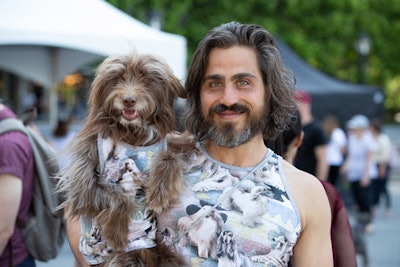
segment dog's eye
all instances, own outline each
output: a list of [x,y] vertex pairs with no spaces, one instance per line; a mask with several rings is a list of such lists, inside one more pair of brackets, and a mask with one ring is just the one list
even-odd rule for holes
[[143,82],[146,84],[150,84],[152,81],[153,80],[147,77],[143,77]]

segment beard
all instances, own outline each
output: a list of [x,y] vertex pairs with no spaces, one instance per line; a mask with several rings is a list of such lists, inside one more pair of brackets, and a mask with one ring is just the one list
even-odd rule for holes
[[[217,145],[224,147],[231,148],[244,144],[248,142],[256,135],[261,132],[265,129],[266,121],[267,116],[268,112],[265,106],[255,112],[251,113],[249,108],[247,106],[239,104],[235,104],[229,107],[221,104],[211,108],[208,114],[208,117],[204,119],[204,124],[208,129],[206,137],[211,140]],[[212,118],[215,112],[222,112],[226,110],[231,110],[237,112],[246,112],[249,116],[248,120],[244,128],[240,129],[235,129],[235,125],[232,123],[226,123],[219,127],[216,125]]]

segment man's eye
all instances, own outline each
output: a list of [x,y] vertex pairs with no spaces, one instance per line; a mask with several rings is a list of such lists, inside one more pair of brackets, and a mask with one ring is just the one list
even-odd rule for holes
[[245,86],[249,85],[249,82],[246,80],[239,80],[238,82],[238,86],[242,87]]
[[214,88],[222,86],[221,85],[221,83],[217,82],[210,82],[209,85],[209,87]]

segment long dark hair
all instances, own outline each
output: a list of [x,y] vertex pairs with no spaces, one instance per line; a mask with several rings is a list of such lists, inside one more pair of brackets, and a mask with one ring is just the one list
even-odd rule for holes
[[274,139],[264,139],[264,142],[268,148],[272,149],[274,152],[282,156],[283,156],[287,153],[289,145],[291,144],[294,139],[301,135],[302,131],[302,127],[300,114],[298,110],[296,108],[295,113],[295,114],[291,117],[287,126],[285,130],[279,135]]
[[194,54],[192,63],[189,69],[185,86],[188,95],[187,104],[187,112],[185,117],[186,129],[190,132],[196,134],[198,138],[202,139],[206,136],[207,130],[203,123],[200,99],[200,90],[203,78],[208,64],[210,51],[214,48],[229,48],[235,46],[244,46],[253,49],[257,55],[257,63],[261,72],[266,93],[265,100],[267,112],[265,129],[262,130],[265,138],[274,138],[283,130],[287,124],[287,120],[293,112],[295,105],[292,96],[295,89],[295,79],[292,72],[288,69],[284,67],[279,50],[273,37],[268,31],[261,26],[257,25],[249,25],[236,22],[230,22],[217,27],[211,30],[199,44]]

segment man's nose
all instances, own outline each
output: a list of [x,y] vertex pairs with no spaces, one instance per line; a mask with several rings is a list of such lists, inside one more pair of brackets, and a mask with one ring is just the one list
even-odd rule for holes
[[237,103],[238,100],[237,93],[233,85],[231,84],[227,84],[224,88],[220,101],[220,103],[225,105],[227,106],[231,106],[236,103]]

